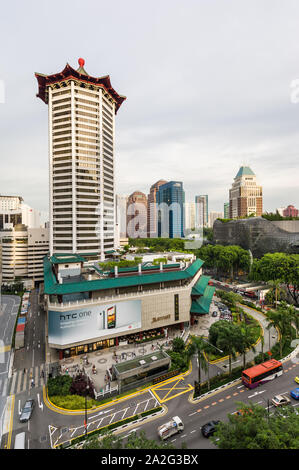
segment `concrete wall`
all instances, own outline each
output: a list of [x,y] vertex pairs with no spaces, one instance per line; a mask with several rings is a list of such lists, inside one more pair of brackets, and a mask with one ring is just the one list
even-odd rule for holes
[[281,221],[273,221],[272,223],[279,228],[286,231],[295,233],[299,233],[299,220],[285,220]]

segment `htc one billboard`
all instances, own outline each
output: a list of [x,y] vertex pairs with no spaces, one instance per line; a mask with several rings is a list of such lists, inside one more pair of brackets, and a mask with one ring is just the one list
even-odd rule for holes
[[48,340],[50,344],[65,345],[99,338],[112,334],[125,334],[136,329],[141,328],[141,300],[134,300],[130,301],[119,302],[96,306],[90,306],[86,308],[71,310],[64,312],[48,310]]

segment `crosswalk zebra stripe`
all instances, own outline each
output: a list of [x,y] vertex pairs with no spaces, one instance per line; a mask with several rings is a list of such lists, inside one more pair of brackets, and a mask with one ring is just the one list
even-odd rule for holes
[[6,377],[4,384],[2,394],[2,396],[6,396],[7,392],[7,384],[8,380]]
[[22,377],[22,373],[20,374],[19,372],[18,375],[17,389],[16,393],[19,393],[21,388]]

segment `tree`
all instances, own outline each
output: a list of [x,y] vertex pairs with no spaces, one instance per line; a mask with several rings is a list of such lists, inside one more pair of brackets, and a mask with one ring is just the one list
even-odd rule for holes
[[251,403],[247,404],[239,402],[236,407],[241,411],[241,415],[233,414],[228,414],[228,421],[219,423],[215,433],[211,439],[218,448],[223,449],[299,449],[299,418],[292,407],[283,410],[283,412],[279,411],[269,416],[266,409],[262,406]]
[[112,433],[112,431],[108,429],[105,429],[101,435],[95,435],[91,436],[84,442],[83,449],[122,449],[123,447],[122,438]]
[[282,359],[283,350],[283,346],[286,341],[290,341],[292,338],[292,323],[294,320],[294,315],[293,313],[295,309],[289,306],[283,301],[279,306],[276,311],[270,311],[265,314],[269,322],[266,328],[269,330],[272,327],[279,329],[280,333],[279,345],[280,349],[280,356]]
[[268,253],[259,260],[254,260],[250,274],[250,278],[256,281],[260,280],[267,281],[281,280],[281,282],[285,284],[287,291],[296,305],[299,305],[299,254],[273,253]]
[[207,343],[203,340],[203,336],[198,337],[192,335],[191,337],[191,341],[188,346],[187,349],[187,353],[189,357],[194,356],[192,355],[197,354],[198,362],[198,387],[199,395],[201,392],[201,369],[203,369],[206,373],[207,369],[207,363],[204,357],[203,353],[207,346]]
[[275,309],[277,308],[277,304],[278,296],[281,292],[282,291],[281,287],[282,281],[281,279],[276,279],[274,280],[270,280],[269,279],[268,284],[274,292],[275,294]]
[[126,449],[174,449],[174,447],[171,443],[163,441],[159,442],[147,438],[145,433],[146,432],[142,431],[138,434],[135,432],[130,434],[130,435],[125,446]]
[[[209,338],[211,343],[220,349],[229,356],[229,373],[231,376],[231,367],[232,359],[236,359],[236,354],[240,348],[241,341],[242,335],[239,325],[234,324],[226,321],[227,320],[221,320],[216,322],[211,326]],[[215,326],[217,323],[219,324],[217,330],[217,334],[215,337]],[[214,328],[211,335],[212,326]]]
[[147,438],[144,430],[139,433],[134,432],[130,434],[126,442],[120,437],[113,433],[112,430],[105,429],[101,435],[95,435],[88,438],[83,445],[83,449],[150,449],[174,449],[173,445],[165,441],[159,442]]
[[242,322],[239,326],[241,332],[239,344],[237,347],[238,348],[238,352],[242,354],[243,356],[243,367],[245,370],[246,360],[246,353],[250,348],[255,354],[256,350],[253,344],[254,342],[254,336],[252,330],[252,328],[244,322]]
[[172,351],[174,352],[178,352],[180,353],[184,351],[185,349],[185,343],[183,339],[179,337],[177,337],[173,339],[172,344]]

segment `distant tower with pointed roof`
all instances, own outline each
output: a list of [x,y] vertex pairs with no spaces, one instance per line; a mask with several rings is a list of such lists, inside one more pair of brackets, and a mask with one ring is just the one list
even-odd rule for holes
[[256,176],[249,166],[241,166],[233,181],[232,187],[229,191],[229,214],[230,218],[235,218],[252,215],[261,216],[263,211],[262,192],[262,186],[257,185]]
[[80,57],[77,71],[67,64],[61,72],[51,75],[35,73],[38,83],[38,97],[48,105],[49,133],[49,168],[50,178],[49,205],[50,227],[50,253],[77,253],[88,255],[93,252],[99,259],[104,259],[105,252],[114,248],[115,213],[114,208],[114,165],[115,115],[125,98],[112,89],[109,75],[97,78],[89,75],[84,68],[85,60]]

